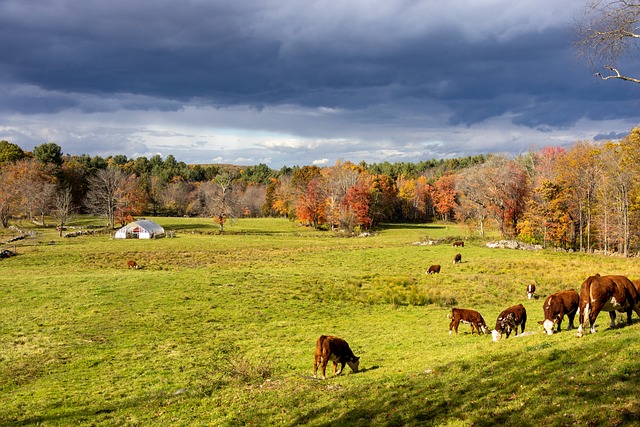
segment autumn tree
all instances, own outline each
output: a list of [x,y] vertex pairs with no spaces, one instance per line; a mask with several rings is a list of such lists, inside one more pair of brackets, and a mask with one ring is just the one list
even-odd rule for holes
[[360,177],[361,171],[357,166],[350,162],[346,162],[338,161],[333,167],[323,168],[321,172],[322,178],[318,182],[322,184],[322,188],[323,196],[326,201],[325,214],[326,219],[331,229],[332,229],[342,221],[341,214],[345,213],[343,200],[350,188],[354,186],[358,181]]
[[138,177],[134,174],[127,175],[123,173],[123,177],[120,181],[115,194],[115,202],[114,217],[117,217],[122,226],[134,220],[134,216],[141,215],[148,204],[148,199],[145,192],[140,187]]
[[296,204],[296,215],[299,222],[316,228],[325,223],[325,211],[326,205],[325,192],[321,182],[322,178],[318,176],[306,182],[306,191],[298,193]]
[[436,181],[432,193],[432,199],[436,211],[440,216],[442,220],[447,221],[451,219],[457,206],[456,198],[455,179],[455,175],[451,174],[445,174]]
[[563,154],[557,157],[554,168],[556,179],[567,190],[568,203],[571,210],[576,230],[577,249],[580,251],[591,250],[591,242],[593,210],[597,202],[596,193],[596,187],[600,170],[596,158],[597,147],[592,143],[582,141],[573,145]]
[[367,174],[362,174],[357,182],[349,188],[341,201],[340,226],[349,231],[353,231],[358,227],[366,229],[371,227],[373,220],[370,212],[371,200],[371,176]]
[[21,199],[20,189],[14,184],[19,181],[21,174],[19,165],[10,162],[3,165],[0,169],[0,223],[3,228],[7,228],[9,224],[9,220],[17,213]]
[[398,192],[395,182],[391,176],[382,174],[378,174],[371,177],[370,190],[370,203],[369,212],[373,226],[385,220],[389,221],[395,218],[395,214],[397,202]]
[[474,206],[478,213],[486,214],[496,222],[502,236],[512,237],[516,235],[518,223],[525,211],[528,192],[527,176],[525,170],[514,162],[503,156],[490,156],[486,162],[461,171],[458,182],[459,192],[465,195],[468,210]]
[[420,220],[425,221],[432,219],[431,213],[432,203],[431,196],[433,192],[433,188],[424,176],[414,179],[409,179],[401,177],[397,179],[398,197],[401,203],[403,218],[412,221],[416,221]]
[[636,0],[592,0],[587,3],[582,16],[577,19],[577,38],[575,45],[580,55],[588,60],[597,70],[595,74],[604,80],[617,79],[640,84],[640,79],[632,76],[621,70],[621,60],[628,54],[635,52],[640,34],[640,2]]
[[293,178],[291,174],[286,174],[277,179],[273,178],[267,189],[267,200],[269,200],[269,192],[270,188],[272,192],[272,201],[270,205],[272,211],[275,215],[284,216],[290,219],[295,219],[295,204],[297,188],[293,185]]

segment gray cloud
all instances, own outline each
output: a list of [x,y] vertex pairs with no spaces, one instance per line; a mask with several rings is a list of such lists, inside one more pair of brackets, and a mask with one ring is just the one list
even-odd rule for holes
[[253,2],[140,0],[135,1],[1,0],[0,11],[0,139],[9,139],[27,149],[52,139],[70,153],[145,155],[151,153],[173,154],[180,160],[197,164],[223,158],[228,162],[268,161],[275,166],[348,159],[353,161],[416,160],[420,157],[442,157],[483,153],[490,150],[515,151],[603,134],[627,132],[636,122],[637,87],[599,82],[575,58],[570,46],[573,18],[584,2],[547,0],[452,2],[409,0],[391,2],[263,0]]

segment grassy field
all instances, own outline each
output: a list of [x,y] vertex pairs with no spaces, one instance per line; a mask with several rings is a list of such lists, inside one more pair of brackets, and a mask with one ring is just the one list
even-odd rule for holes
[[[50,229],[35,229],[37,235],[14,244],[19,255],[0,262],[0,426],[91,426],[388,425],[487,426],[640,425],[640,323],[609,330],[607,314],[598,317],[598,334],[577,338],[574,330],[549,336],[542,334],[542,300],[549,293],[579,286],[587,276],[597,273],[640,277],[638,260],[591,255],[485,248],[484,242],[456,225],[390,225],[368,237],[348,238],[302,228],[285,220],[241,220],[221,236],[207,219],[154,219],[177,236],[149,241],[117,240],[100,235],[61,239]],[[478,309],[492,328],[500,311],[519,302],[526,306],[529,319],[526,330],[535,333],[492,343],[490,336],[471,335],[469,326],[461,324],[459,336],[448,335],[450,306]],[[347,369],[337,378],[329,367],[327,381],[312,379],[314,342],[321,333],[344,337],[361,360],[357,375]],[[527,301],[525,286],[536,282],[538,298]],[[440,275],[424,275],[430,264],[442,264]],[[442,239],[440,244],[421,247],[414,242]],[[452,248],[450,241],[465,239],[465,248]],[[134,259],[142,268],[128,270],[126,260]],[[462,253],[462,264],[452,264],[455,253]]]

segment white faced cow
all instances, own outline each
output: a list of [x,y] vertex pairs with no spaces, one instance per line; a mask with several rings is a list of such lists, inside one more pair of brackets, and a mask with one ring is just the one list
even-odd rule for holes
[[545,332],[549,335],[554,334],[554,328],[557,324],[557,332],[561,331],[561,324],[565,315],[567,315],[569,322],[569,330],[574,328],[574,319],[578,309],[580,300],[579,294],[575,290],[571,289],[558,292],[547,297],[543,305],[544,316],[545,320],[538,322],[544,326]]
[[526,289],[528,299],[532,299],[533,296],[536,290],[536,288],[535,284],[529,284]]
[[586,327],[588,321],[591,333],[595,333],[595,322],[600,311],[605,311],[609,312],[611,321],[610,328],[615,327],[615,311],[623,312],[627,312],[627,324],[631,325],[631,319],[632,311],[635,311],[640,317],[640,295],[634,285],[627,277],[618,275],[601,276],[598,274],[587,278],[581,286],[579,309],[579,320],[578,337],[583,336],[583,327]]
[[506,309],[498,316],[495,328],[492,332],[492,339],[494,343],[500,340],[504,333],[507,339],[513,330],[517,336],[518,326],[521,328],[521,333],[523,333],[525,329],[527,317],[525,307],[521,304],[519,304]]
[[[358,372],[359,368],[359,358],[354,355],[346,341],[338,337],[321,335],[316,342],[314,368],[314,378],[316,378],[318,366],[321,364],[322,379],[326,379],[326,367],[329,361],[332,361],[334,368],[334,375],[340,375],[345,365],[347,363],[353,372]],[[340,363],[340,370],[336,373],[338,363]]]

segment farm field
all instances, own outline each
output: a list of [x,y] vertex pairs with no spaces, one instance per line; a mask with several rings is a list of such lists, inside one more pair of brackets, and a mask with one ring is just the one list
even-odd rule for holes
[[[484,242],[456,224],[389,224],[368,237],[348,238],[306,229],[282,219],[244,219],[220,235],[208,219],[152,218],[177,237],[145,241],[112,239],[104,235],[63,239],[50,229],[34,229],[37,235],[16,245],[19,256],[0,260],[0,426],[219,426],[262,425],[357,426],[382,425],[487,426],[640,425],[640,322],[634,313],[634,325],[610,329],[607,313],[598,316],[597,333],[579,338],[563,322],[563,332],[546,337],[540,325],[544,296],[562,289],[578,289],[586,277],[595,274],[623,274],[632,279],[640,278],[638,259],[543,251],[525,251],[486,248]],[[469,325],[460,325],[458,336],[449,336],[447,315],[453,306],[479,310],[492,329],[500,311],[520,302],[528,309],[527,335],[491,343],[491,335],[471,335]],[[329,363],[326,381],[313,379],[314,341],[323,333],[345,338],[360,361],[360,372],[353,374],[347,366],[338,378]],[[536,282],[537,298],[527,300],[525,286]],[[441,274],[425,275],[430,264],[442,264]],[[415,242],[440,239],[439,245],[414,245]],[[137,271],[126,267],[130,258],[141,266]],[[453,240],[465,240],[464,248],[452,248]],[[462,253],[462,263],[452,264],[455,253]]]

